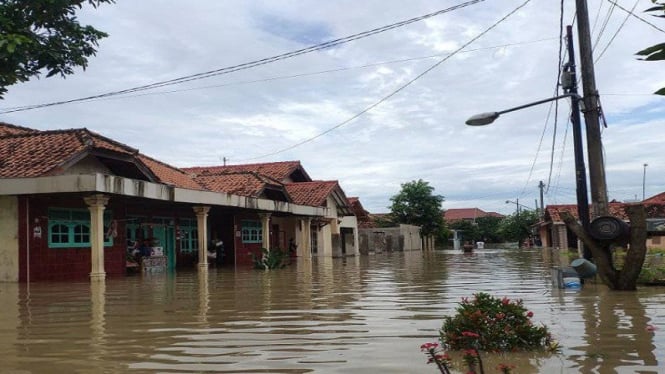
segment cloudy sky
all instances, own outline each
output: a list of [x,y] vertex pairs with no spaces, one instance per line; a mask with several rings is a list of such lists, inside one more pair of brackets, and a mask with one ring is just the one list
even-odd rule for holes
[[[114,4],[80,11],[80,20],[108,33],[86,70],[64,79],[44,78],[12,86],[0,106],[0,121],[44,130],[85,127],[136,148],[143,153],[179,167],[219,164],[299,160],[313,179],[338,180],[348,196],[358,196],[367,210],[375,213],[388,212],[389,198],[399,192],[401,183],[423,179],[445,198],[444,209],[472,207],[508,214],[515,211],[515,201],[532,208],[539,197],[538,181],[546,183],[545,204],[575,203],[572,136],[568,121],[569,103],[561,100],[557,124],[549,103],[504,115],[489,127],[465,127],[465,120],[476,113],[506,109],[555,95],[559,58],[560,4],[553,0],[532,0],[486,33],[487,29],[522,5],[526,0],[485,0],[395,29],[325,49],[239,71],[127,95],[6,114],[10,108],[85,97],[178,78],[275,56],[467,3],[463,0],[420,1],[416,0],[317,1],[119,0]],[[606,0],[588,0],[596,62],[596,79],[608,127],[602,129],[609,197],[620,201],[641,199],[646,168],[646,197],[665,191],[665,98],[650,94],[665,84],[665,62],[639,62],[634,55],[638,50],[665,40],[665,22],[642,12],[652,4],[649,0],[616,0],[625,10],[634,8],[641,21]],[[574,22],[574,0],[564,0],[564,25]]]

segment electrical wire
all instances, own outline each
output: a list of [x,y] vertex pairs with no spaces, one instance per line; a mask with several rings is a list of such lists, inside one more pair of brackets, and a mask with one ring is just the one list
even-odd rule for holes
[[433,17],[438,15],[456,10],[485,1],[486,0],[471,0],[460,4],[452,6],[448,8],[424,15],[351,35],[346,37],[336,39],[297,50],[282,54],[253,61],[172,79],[126,89],[80,98],[27,106],[17,108],[0,112],[0,114],[4,114],[34,109],[83,101],[153,89],[208,78],[222,74],[226,74],[259,66],[282,60],[347,43],[401,27]]
[[596,39],[592,46],[592,53],[593,53],[600,42],[600,40],[607,26],[616,7],[616,5],[612,5],[608,10],[608,11],[603,22],[599,31],[596,37]]
[[[136,94],[126,94],[117,96],[103,97],[88,100],[88,101],[119,100],[147,96],[185,92],[206,89],[218,88],[239,85],[251,84],[305,77],[352,70],[405,62],[417,61],[445,56],[449,54],[436,54],[432,55],[384,61],[353,66],[330,69],[313,72],[287,75],[270,77],[259,79],[232,82],[210,85],[164,91],[148,92]],[[468,53],[485,50],[504,48],[514,46],[530,44],[547,41],[555,40],[557,38],[546,38],[529,41],[518,42],[486,47],[474,48],[459,53]],[[5,110],[17,109],[22,107],[10,107]]]
[[644,19],[625,8],[623,7],[615,1],[613,0],[606,0],[611,3],[620,9],[624,11],[646,24],[659,31],[665,34],[665,30],[662,29],[650,22]]
[[437,62],[415,77],[388,94],[351,117],[332,127],[314,136],[305,139],[290,146],[265,154],[241,160],[241,162],[259,159],[279,154],[298,147],[321,137],[347,124],[360,117],[364,114],[388,100],[430,72],[474,42],[486,34],[529,3],[532,0],[527,0],[488,28],[477,35],[447,56]]
[[[560,84],[564,55],[563,50],[563,31],[564,27],[563,23],[564,11],[564,0],[561,0],[560,5],[559,35],[558,66],[557,82],[554,91],[557,95]],[[552,141],[552,148],[550,154],[550,163],[548,175],[548,179],[546,192],[549,191],[553,170],[556,141],[556,137],[558,128],[558,100],[553,103],[555,106],[555,112]],[[550,111],[552,107],[550,104]],[[567,48],[566,53],[567,55]]]
[[636,0],[634,4],[629,13],[627,13],[624,19],[620,25],[610,39],[607,44],[603,49],[598,55],[595,60],[594,63],[598,63],[598,62],[602,57],[609,47],[611,45],[626,23],[630,16],[634,11],[640,0]]

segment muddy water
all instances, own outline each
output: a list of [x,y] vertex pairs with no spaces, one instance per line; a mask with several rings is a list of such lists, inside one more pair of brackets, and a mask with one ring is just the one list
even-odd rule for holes
[[559,252],[548,250],[521,251],[488,249],[468,254],[457,252],[376,254],[368,257],[302,262],[278,271],[214,269],[201,273],[194,271],[110,279],[102,283],[0,284],[0,373],[224,372],[229,373],[436,373],[418,348],[424,342],[435,341],[444,315],[452,314],[459,300],[481,290],[500,297],[521,298],[534,315],[534,321],[547,324],[562,347],[560,354],[514,354],[484,357],[490,373],[501,362],[513,364],[517,373],[600,373],[665,372],[665,288],[642,288],[636,292],[610,292],[601,286],[587,285],[583,290],[559,290],[551,286],[550,267],[559,263]]

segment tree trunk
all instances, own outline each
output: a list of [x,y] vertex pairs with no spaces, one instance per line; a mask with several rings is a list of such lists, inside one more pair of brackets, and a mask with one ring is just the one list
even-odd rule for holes
[[563,212],[562,217],[567,227],[577,235],[577,236],[590,251],[593,257],[593,261],[596,265],[598,269],[598,274],[605,285],[614,290],[635,290],[637,280],[643,265],[646,253],[646,213],[643,205],[636,204],[628,206],[627,211],[631,223],[630,240],[630,246],[625,258],[623,267],[620,271],[615,268],[612,259],[612,255],[610,248],[611,243],[602,242],[592,238],[569,212]]

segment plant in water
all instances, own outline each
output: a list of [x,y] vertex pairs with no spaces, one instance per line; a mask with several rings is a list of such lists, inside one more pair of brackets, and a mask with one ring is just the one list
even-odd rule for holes
[[277,248],[270,250],[265,249],[267,248],[262,248],[260,257],[253,253],[249,254],[252,256],[252,260],[256,269],[263,269],[268,270],[273,269],[282,268],[286,266],[286,261],[288,258],[288,254],[281,250]]
[[[441,373],[450,373],[451,361],[449,357],[443,350],[454,351],[460,351],[464,362],[468,369],[468,373],[484,373],[481,351],[490,352],[506,352],[544,350],[554,351],[559,348],[552,339],[546,326],[535,326],[531,320],[533,313],[524,307],[521,300],[499,299],[485,293],[476,293],[472,299],[463,298],[456,310],[456,314],[452,316],[446,316],[440,334],[441,347],[438,343],[424,343],[421,348],[429,357],[429,363],[436,363]],[[514,366],[506,364],[501,364],[496,368],[502,373],[510,373]]]
[[471,347],[479,350],[495,352],[527,351],[552,348],[552,338],[546,326],[535,326],[531,320],[533,313],[525,308],[521,300],[499,299],[485,293],[477,293],[471,300],[463,298],[457,309],[457,313],[453,316],[446,316],[440,334],[441,341],[446,348],[453,350],[463,350]]

